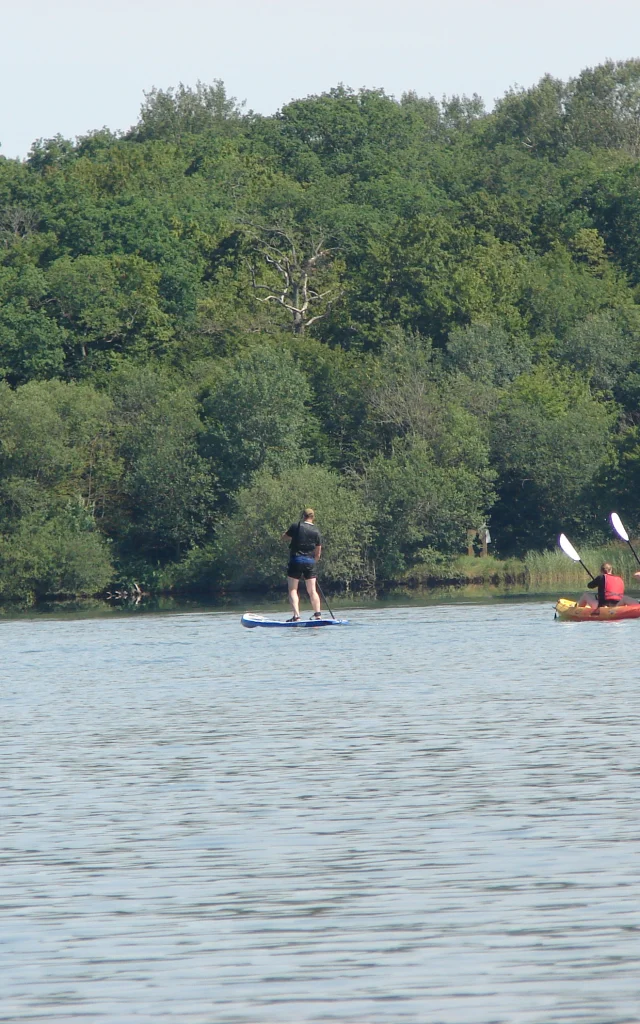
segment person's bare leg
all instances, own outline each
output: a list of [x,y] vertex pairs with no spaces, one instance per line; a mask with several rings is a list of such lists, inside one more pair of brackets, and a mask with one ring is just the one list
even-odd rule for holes
[[291,577],[287,577],[288,591],[288,597],[294,616],[299,617],[299,597],[298,590],[299,580],[295,579]]
[[321,609],[321,604],[319,595],[316,588],[316,577],[305,580],[307,592],[309,597],[313,612],[316,613],[320,613]]

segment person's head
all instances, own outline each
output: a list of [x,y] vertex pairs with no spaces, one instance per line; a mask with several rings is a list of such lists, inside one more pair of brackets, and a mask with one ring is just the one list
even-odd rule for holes
[[315,514],[314,509],[308,507],[303,510],[302,517],[305,521],[311,522],[314,520]]
[[612,568],[611,564],[604,562],[606,563],[602,563],[601,568],[601,572],[604,574],[611,574],[612,572]]

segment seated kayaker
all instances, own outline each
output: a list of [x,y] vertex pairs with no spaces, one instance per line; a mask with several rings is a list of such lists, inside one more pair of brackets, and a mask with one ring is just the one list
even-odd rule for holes
[[586,585],[592,590],[597,588],[598,596],[597,607],[610,606],[615,606],[624,600],[624,582],[622,577],[614,575],[611,564],[605,562],[601,566],[601,573]]

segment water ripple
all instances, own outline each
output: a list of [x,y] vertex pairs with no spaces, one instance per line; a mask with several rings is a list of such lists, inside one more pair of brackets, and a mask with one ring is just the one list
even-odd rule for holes
[[237,615],[196,614],[125,619],[0,622],[0,808],[3,826],[0,842],[0,965],[4,969],[0,1021],[185,1024],[331,1021],[358,1024],[515,1024],[619,1024],[640,1020],[639,946],[640,698],[636,678],[638,624],[557,624],[545,604],[454,606],[354,612],[359,629],[273,633],[240,629]]

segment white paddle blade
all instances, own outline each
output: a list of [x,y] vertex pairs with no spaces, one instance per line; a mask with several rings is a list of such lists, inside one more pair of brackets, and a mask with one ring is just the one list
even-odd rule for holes
[[619,516],[616,512],[612,512],[610,516],[611,525],[620,538],[626,542],[629,542],[629,536]]
[[576,550],[568,539],[564,534],[559,534],[558,543],[563,552],[574,561],[578,562],[580,561],[580,557]]

